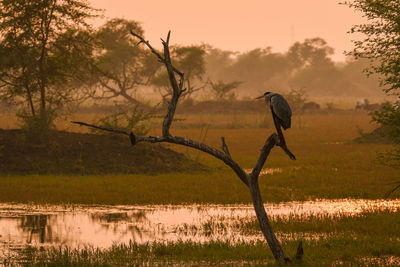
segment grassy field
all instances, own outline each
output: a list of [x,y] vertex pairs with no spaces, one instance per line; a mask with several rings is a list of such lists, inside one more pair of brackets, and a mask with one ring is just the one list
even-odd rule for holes
[[[264,168],[279,168],[281,172],[260,176],[260,184],[264,200],[274,202],[323,198],[364,198],[375,199],[380,198],[400,180],[398,170],[384,166],[376,161],[376,153],[390,149],[391,145],[379,144],[355,144],[350,141],[359,135],[361,131],[368,132],[376,126],[370,124],[370,117],[362,113],[351,114],[315,114],[295,116],[293,120],[293,128],[285,132],[288,145],[298,159],[292,162],[279,148],[274,148]],[[0,176],[0,202],[44,203],[107,204],[159,204],[212,203],[227,204],[238,203],[249,203],[250,199],[247,189],[229,168],[222,163],[203,153],[183,147],[172,145],[166,145],[211,168],[209,172],[179,173],[152,175],[106,175],[86,176],[54,175]],[[243,168],[251,169],[259,154],[259,150],[268,136],[273,132],[273,128],[219,128],[216,120],[206,128],[175,127],[171,130],[173,134],[200,140],[215,147],[220,147],[220,137],[224,135],[233,157]],[[187,118],[187,122],[196,121],[204,124],[213,115],[192,115]],[[70,125],[68,130],[83,131],[88,129]],[[238,123],[248,120],[250,115],[243,115]],[[225,116],[225,121],[236,121],[231,117]],[[158,134],[159,130],[153,130],[151,134]]]
[[[348,198],[381,199],[399,180],[399,170],[384,166],[376,160],[376,153],[388,150],[392,146],[384,144],[357,144],[350,141],[362,133],[372,131],[377,125],[370,124],[370,117],[363,113],[343,113],[339,114],[311,114],[294,116],[292,129],[285,132],[288,146],[297,157],[297,161],[292,161],[278,148],[274,148],[264,168],[278,169],[280,171],[260,176],[260,186],[264,201],[275,202],[302,200]],[[248,190],[228,167],[213,158],[202,153],[179,146],[166,145],[209,167],[211,171],[146,175],[108,175],[84,176],[50,175],[0,176],[0,202],[86,204],[160,204],[215,203],[220,204],[251,203]],[[272,223],[279,236],[285,250],[289,256],[294,255],[299,241],[303,241],[305,253],[301,266],[398,266],[400,254],[399,212],[382,211],[362,214],[354,217],[348,216],[324,217],[324,216],[277,218]],[[143,245],[132,244],[126,245],[117,244],[109,249],[88,248],[73,250],[64,248],[43,250],[27,249],[24,253],[27,260],[37,262],[37,266],[84,266],[93,265],[110,266],[132,264],[152,266],[203,265],[234,266],[277,265],[264,242],[236,244],[217,241],[205,244],[181,242],[171,244],[159,243]],[[273,132],[272,125],[264,114],[204,115],[180,115],[184,120],[177,123],[172,130],[173,134],[192,138],[220,148],[220,137],[224,136],[234,159],[244,168],[251,169],[266,138]],[[84,132],[88,129],[70,125],[67,119],[57,125],[61,129]],[[242,231],[259,231],[255,219],[243,222]],[[15,121],[4,119],[0,127],[13,127]],[[93,115],[79,116],[80,120],[92,122]],[[160,129],[153,129],[150,134],[160,134]]]

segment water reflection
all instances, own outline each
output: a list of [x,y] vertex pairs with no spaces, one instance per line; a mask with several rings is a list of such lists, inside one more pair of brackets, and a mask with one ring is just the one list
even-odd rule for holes
[[29,245],[32,241],[32,237],[36,235],[36,240],[37,238],[40,243],[48,242],[52,242],[52,228],[50,224],[48,224],[48,220],[50,217],[50,215],[28,215],[21,217],[18,227],[22,229],[26,234],[27,232],[27,239],[26,241]]
[[[111,247],[113,243],[128,243],[132,241],[137,243],[154,242],[170,242],[183,241],[206,242],[216,240],[234,242],[245,242],[264,239],[260,233],[252,231],[242,231],[243,223],[254,218],[254,211],[252,206],[246,205],[225,206],[217,205],[190,205],[126,206],[83,206],[66,208],[59,206],[38,206],[15,204],[0,204],[0,259],[2,250],[4,254],[28,245],[37,247],[59,245],[66,245],[72,248],[90,246],[102,248]],[[357,214],[363,212],[387,209],[395,211],[400,209],[400,199],[392,200],[361,200],[344,199],[340,200],[325,200],[302,202],[293,202],[277,204],[264,204],[269,215],[282,217],[294,215],[318,215]]]

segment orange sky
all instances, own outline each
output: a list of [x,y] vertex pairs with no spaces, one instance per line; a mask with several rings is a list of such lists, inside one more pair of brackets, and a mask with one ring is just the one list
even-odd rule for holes
[[353,24],[360,23],[364,21],[360,13],[356,13],[346,6],[339,5],[337,0],[204,0],[200,1],[180,0],[90,0],[92,7],[105,9],[105,18],[112,18],[117,17],[136,20],[142,23],[146,38],[156,47],[160,47],[158,38],[166,36],[168,30],[172,30],[171,43],[186,45],[208,43],[220,49],[243,52],[256,48],[271,47],[276,52],[285,52],[294,41],[302,41],[306,38],[321,37],[325,39],[329,45],[335,48],[334,61],[344,61],[343,50],[351,50],[352,46],[351,40],[356,37],[346,33]]

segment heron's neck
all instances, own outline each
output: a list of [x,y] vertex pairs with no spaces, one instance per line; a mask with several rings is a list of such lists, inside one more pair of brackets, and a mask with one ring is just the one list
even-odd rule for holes
[[269,95],[265,96],[265,101],[267,105],[270,105],[271,101],[271,97],[274,95],[270,94],[267,94]]

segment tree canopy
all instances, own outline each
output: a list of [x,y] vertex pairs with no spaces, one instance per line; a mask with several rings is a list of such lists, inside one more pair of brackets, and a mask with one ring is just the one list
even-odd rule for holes
[[[357,11],[361,11],[368,20],[368,23],[353,26],[350,33],[359,33],[365,36],[363,40],[355,42],[355,47],[351,54],[358,58],[362,58],[370,60],[371,64],[367,69],[367,74],[380,74],[381,85],[387,94],[400,95],[400,1],[396,0],[354,0],[356,1],[344,3]],[[400,100],[391,105],[387,104],[380,110],[373,113],[372,119],[380,124],[388,136],[392,137],[397,145],[397,149],[381,154],[382,163],[398,167],[400,166],[400,128],[399,124],[400,118]]]
[[[207,85],[207,81],[204,81],[205,67],[205,47],[200,45],[201,46],[192,45],[194,46],[176,46],[172,47],[171,51],[171,55],[173,59],[173,64],[184,73],[185,77],[185,81],[184,81],[186,90],[182,94],[182,98],[189,97],[194,93],[202,89]],[[172,95],[172,89],[169,83],[168,73],[164,70],[162,70],[154,77],[151,83],[158,91],[162,97],[164,103],[166,102],[168,97]]]
[[95,98],[105,98],[110,99],[119,97],[133,104],[141,104],[137,97],[137,91],[139,87],[148,85],[151,80],[160,66],[159,62],[146,50],[137,45],[137,41],[133,40],[129,33],[132,30],[143,34],[143,30],[139,23],[135,21],[115,18],[108,21],[96,31],[95,36],[97,43],[94,61],[93,75],[97,85],[94,94]]
[[351,33],[359,33],[363,35],[364,39],[354,42],[355,46],[354,50],[350,53],[357,58],[366,58],[372,61],[372,66],[368,68],[369,74],[376,73],[381,74],[381,83],[387,93],[399,94],[400,82],[400,1],[396,0],[357,0],[350,2],[345,2],[348,6],[363,13],[368,20],[368,23],[356,25],[351,28]]
[[29,107],[30,115],[45,117],[59,106],[77,96],[71,86],[76,84],[74,81],[83,79],[82,72],[91,55],[91,45],[90,28],[85,20],[96,15],[96,11],[85,0],[45,0],[41,1],[5,0],[0,2],[0,98],[17,103],[21,99]]

